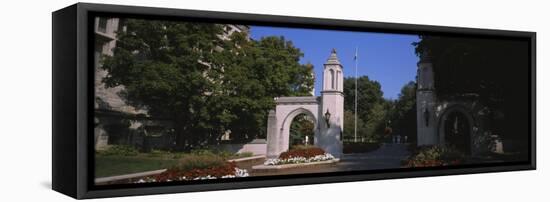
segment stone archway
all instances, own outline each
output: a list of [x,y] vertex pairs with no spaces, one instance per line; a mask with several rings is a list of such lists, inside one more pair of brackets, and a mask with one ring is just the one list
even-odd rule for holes
[[343,130],[344,120],[344,115],[343,72],[343,67],[336,54],[336,50],[333,49],[328,59],[324,65],[323,76],[323,88],[320,96],[291,97],[281,97],[275,98],[276,109],[269,111],[267,127],[267,158],[277,158],[279,154],[289,149],[289,133],[292,120],[299,114],[305,114],[313,120],[314,124],[314,145],[339,158],[342,153],[342,146],[341,135]]
[[289,142],[289,146],[291,149],[295,146],[302,146],[300,145],[309,146],[314,145],[314,140],[315,124],[312,116],[308,116],[307,114],[298,114],[291,122],[289,131],[290,137]]
[[455,147],[463,152],[468,155],[472,154],[474,149],[473,145],[474,133],[473,128],[474,124],[474,120],[470,113],[466,109],[465,107],[458,105],[448,107],[445,111],[440,117],[438,124],[438,133],[440,145],[450,145]]
[[276,110],[269,112],[268,120],[267,155],[268,157],[273,158],[277,157],[280,153],[289,149],[290,127],[291,123],[295,117],[301,114],[304,114],[314,120],[314,141],[317,141],[319,132],[319,102],[318,97],[310,96],[312,97],[281,97],[276,99]]
[[[316,132],[318,131],[317,126],[318,126],[316,117],[315,116],[312,112],[307,109],[300,107],[293,111],[288,114],[283,121],[280,134],[281,135],[280,140],[284,140],[279,144],[285,144],[287,145],[286,149],[288,149],[290,145],[290,130],[292,123],[296,117],[303,114],[309,118],[313,123],[313,129],[314,135],[315,136],[311,137],[315,141]],[[312,143],[315,144],[315,142]]]

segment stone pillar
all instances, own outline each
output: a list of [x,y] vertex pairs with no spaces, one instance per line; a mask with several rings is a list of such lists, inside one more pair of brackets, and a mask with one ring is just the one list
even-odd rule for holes
[[279,144],[278,135],[279,135],[277,127],[277,122],[276,115],[274,110],[270,110],[268,115],[267,130],[267,150],[266,152],[267,158],[277,158],[279,153],[279,147],[278,149]]
[[[343,152],[343,146],[341,138],[343,132],[344,120],[344,111],[343,107],[344,103],[343,86],[343,67],[339,61],[334,48],[329,58],[324,65],[323,78],[323,89],[321,92],[321,98],[322,102],[319,113],[321,130],[318,140],[316,140],[316,145],[337,158],[341,156]],[[328,126],[325,119],[329,118],[329,124]],[[326,114],[330,114],[330,117],[327,117]]]
[[437,102],[436,97],[434,83],[433,67],[430,54],[426,49],[424,51],[418,63],[416,102],[417,116],[417,145],[434,145],[439,144],[439,139],[437,136],[437,127],[436,106]]
[[94,146],[95,150],[102,150],[106,148],[108,144],[108,140],[109,136],[108,135],[104,129],[102,124],[99,123],[99,119],[95,117],[94,121],[95,125],[96,125],[94,129]]
[[[278,154],[289,150],[289,146],[290,132],[290,123],[288,127],[283,126],[280,128],[279,129],[279,137]],[[292,121],[291,119],[290,121]]]

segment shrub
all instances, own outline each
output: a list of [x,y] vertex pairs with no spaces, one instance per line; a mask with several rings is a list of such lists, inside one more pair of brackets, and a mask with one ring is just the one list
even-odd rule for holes
[[417,149],[410,158],[403,163],[405,167],[420,167],[437,166],[456,165],[461,163],[464,159],[464,154],[456,149],[451,147],[429,146],[418,147]]
[[179,161],[175,168],[176,169],[183,172],[188,171],[195,169],[203,169],[221,166],[225,164],[226,163],[225,159],[214,154],[208,153],[205,153],[201,154],[192,154],[184,155]]
[[222,150],[217,148],[208,148],[206,149],[196,149],[191,151],[190,153],[194,154],[203,155],[216,155],[221,157],[225,159],[227,159],[235,155],[234,153],[226,150]]
[[248,152],[236,153],[226,150],[215,148],[212,148],[208,149],[199,149],[193,150],[190,152],[191,154],[202,155],[215,155],[227,160],[228,159],[233,159],[237,158],[250,157],[254,155],[252,152]]
[[179,159],[183,158],[186,154],[187,156],[187,153],[181,152],[172,152],[171,155],[172,153],[172,158],[175,159]]
[[96,152],[98,153],[98,154],[106,156],[135,156],[139,153],[137,149],[131,146],[127,145],[111,145],[110,147],[105,150]]
[[308,146],[304,145],[293,145],[291,148],[291,150],[301,149],[305,149],[314,148],[316,147],[312,145],[306,145]]
[[325,153],[326,152],[322,149],[317,147],[309,147],[307,148],[293,149],[282,153],[280,154],[279,159],[283,160],[295,157],[299,157],[310,158],[320,155],[324,155]]
[[246,169],[239,169],[235,162],[227,162],[226,159],[233,156],[252,156],[252,153],[246,152],[239,154],[234,154],[228,151],[216,150],[201,149],[197,150],[194,150],[189,153],[171,153],[158,150],[159,151],[152,151],[150,155],[161,155],[168,153],[174,157],[181,156],[177,164],[166,171],[160,174],[135,180],[136,183],[149,182],[163,182],[183,180],[211,179],[222,178],[245,177],[249,175]]
[[221,157],[225,159],[228,159],[234,156],[238,156],[239,155],[232,152],[224,150],[220,150],[219,152],[218,150],[216,154]]
[[161,182],[177,180],[184,180],[205,179],[209,179],[222,178],[230,176],[235,177],[237,171],[243,172],[245,173],[240,175],[243,175],[237,177],[245,177],[249,174],[244,170],[238,169],[235,163],[224,162],[222,165],[206,168],[198,168],[192,169],[185,171],[180,170],[176,168],[172,168],[158,175],[154,176],[155,182]]
[[172,156],[173,154],[171,152],[162,150],[154,150],[156,149],[152,150],[148,153],[149,158],[150,157],[159,157],[168,158]]
[[187,179],[191,179],[209,176],[212,177],[220,178],[224,176],[234,175],[235,171],[236,166],[237,167],[235,163],[227,163],[227,162],[222,165],[217,166],[204,169],[193,169],[183,173],[183,177],[184,175]]
[[190,151],[190,154],[201,155],[214,155],[216,152],[212,150],[206,149],[195,149]]
[[235,154],[238,158],[242,158],[255,156],[254,155],[254,153],[250,152],[244,152]]

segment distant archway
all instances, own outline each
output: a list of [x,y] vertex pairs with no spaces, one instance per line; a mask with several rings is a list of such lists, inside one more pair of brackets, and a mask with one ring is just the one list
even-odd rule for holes
[[291,121],[289,129],[290,138],[289,142],[289,146],[291,149],[296,146],[305,145],[312,145],[314,141],[315,123],[312,116],[305,114],[299,114]]
[[473,127],[474,121],[472,117],[468,111],[464,107],[460,106],[454,106],[447,109],[442,115],[439,121],[438,127],[438,133],[441,145],[445,145],[453,147],[463,152],[468,155],[472,154],[473,136]]

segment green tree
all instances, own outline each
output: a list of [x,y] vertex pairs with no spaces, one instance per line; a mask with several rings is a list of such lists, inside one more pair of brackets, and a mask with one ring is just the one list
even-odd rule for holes
[[385,100],[378,103],[375,103],[371,109],[369,117],[365,124],[366,124],[367,137],[368,141],[373,142],[381,140],[383,132],[383,127],[381,126],[385,126],[385,123],[387,119],[387,115],[388,113]]
[[[344,115],[344,134],[343,132],[344,140],[347,142],[353,141],[355,137],[355,131],[354,133],[355,125],[355,116],[353,112],[349,110],[345,110]],[[365,122],[360,118],[358,116],[357,121],[357,137],[358,141],[360,141],[364,139],[371,140],[366,136],[371,135],[371,134],[367,132],[367,126]]]
[[[386,105],[380,83],[376,81],[372,81],[366,76],[360,76],[357,81],[357,95],[358,93],[357,102],[357,114],[358,118],[357,125],[358,137],[362,137],[367,138],[368,141],[377,141],[381,135],[380,125],[383,125],[386,117]],[[355,78],[351,77],[344,78],[344,94],[345,98],[344,103],[345,114],[344,129],[344,136],[347,138],[354,137],[354,129],[355,120],[354,116],[355,104]]]
[[[158,118],[167,118],[173,120],[177,137],[177,144],[182,148],[191,145],[198,145],[211,134],[221,134],[224,130],[224,111],[219,109],[220,105],[214,95],[219,87],[214,81],[218,78],[222,62],[217,60],[217,52],[210,51],[223,43],[218,36],[223,31],[219,25],[198,23],[180,23],[168,21],[162,21],[130,19],[126,21],[127,31],[117,33],[119,41],[112,57],[104,57],[103,66],[109,73],[104,81],[109,88],[121,85],[125,87],[123,94],[130,105],[147,110],[150,116]],[[205,137],[200,137],[195,134],[206,134]],[[206,74],[210,79],[205,79]]]
[[283,37],[266,37],[256,41],[243,40],[242,36],[236,35],[229,42],[233,52],[227,52],[223,55],[229,62],[224,69],[223,76],[224,97],[226,109],[230,111],[233,116],[233,120],[229,123],[229,128],[231,129],[232,137],[235,141],[245,141],[251,138],[258,137],[266,137],[267,112],[275,107],[273,97],[290,96],[300,96],[307,95],[313,87],[313,66],[310,64],[301,65],[298,60],[304,55],[290,41],[286,41]]
[[396,134],[404,136],[408,136],[408,141],[415,142],[417,129],[416,128],[416,82],[410,81],[402,87],[400,94],[398,95],[398,99],[392,102],[387,118],[387,119],[391,121],[390,127],[392,128],[394,134]]
[[117,46],[114,50],[114,56],[104,56],[102,63],[108,74],[104,81],[107,87],[124,86],[123,96],[130,105],[147,110],[147,115],[153,118],[165,118],[173,121],[177,139],[176,143],[179,149],[189,149],[203,145],[215,143],[225,131],[230,131],[233,139],[245,140],[265,135],[266,112],[274,106],[273,97],[295,95],[302,95],[311,90],[313,83],[311,65],[301,65],[298,60],[304,55],[288,41],[281,37],[269,37],[256,41],[248,39],[245,34],[238,33],[231,35],[231,40],[222,40],[223,29],[221,25],[206,23],[191,23],[168,21],[128,19],[125,21],[126,31],[117,33],[118,41]]
[[[358,102],[357,109],[358,116],[364,120],[368,120],[368,115],[370,114],[371,110],[375,103],[379,103],[383,101],[383,93],[379,82],[370,80],[367,76],[362,76],[357,79],[357,95],[358,93],[357,102]],[[344,80],[344,95],[346,99],[344,99],[344,109],[347,110],[354,111],[355,107],[355,77],[346,77]]]
[[289,146],[295,145],[299,145],[303,144],[304,139],[307,135],[308,136],[310,144],[313,143],[314,133],[314,124],[305,114],[301,114],[297,116],[293,119],[293,120],[290,127],[290,142],[289,140],[290,145]]

